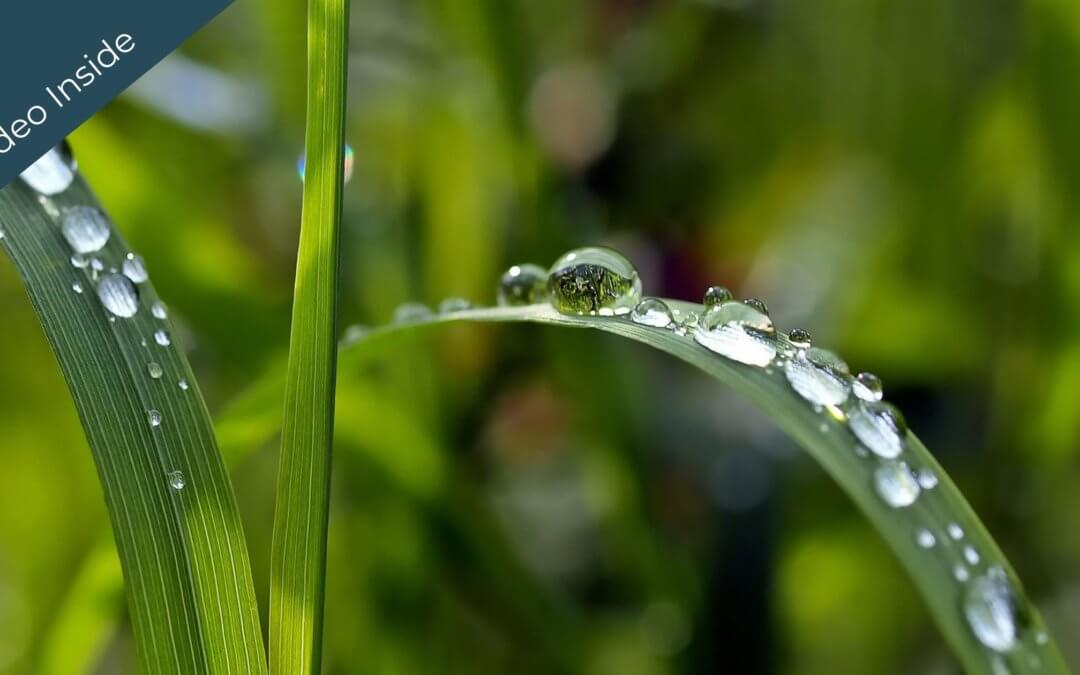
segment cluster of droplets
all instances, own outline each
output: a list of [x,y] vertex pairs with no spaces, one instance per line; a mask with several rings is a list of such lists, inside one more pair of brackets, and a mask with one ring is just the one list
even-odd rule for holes
[[[107,245],[110,241],[112,233],[108,219],[97,207],[85,205],[61,207],[54,198],[66,192],[76,180],[77,168],[73,155],[65,142],[52,149],[19,175],[21,180],[33,190],[46,213],[57,222],[60,234],[71,250],[69,262],[76,276],[69,286],[74,294],[83,295],[89,287],[93,289],[110,323],[132,319],[144,308],[139,287],[150,279],[143,257],[128,252],[117,266],[107,266]],[[149,357],[145,364],[146,376],[159,382],[165,375],[165,368],[155,359]],[[146,409],[146,421],[151,430],[158,430],[164,423],[162,413],[153,406]],[[175,491],[181,491],[186,484],[183,472],[171,469],[166,476],[168,485]],[[149,314],[155,320],[163,322],[168,318],[167,309],[159,300],[149,304]],[[153,330],[152,339],[157,346],[164,347],[171,345],[169,333],[163,327]],[[176,384],[181,391],[188,391],[190,387],[186,379],[180,377]],[[141,344],[150,350],[150,342],[144,338]]]

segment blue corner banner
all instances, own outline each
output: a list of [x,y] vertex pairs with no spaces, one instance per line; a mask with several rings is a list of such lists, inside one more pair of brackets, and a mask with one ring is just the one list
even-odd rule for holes
[[229,5],[233,0],[0,0],[0,147],[0,187],[8,185],[21,172]]

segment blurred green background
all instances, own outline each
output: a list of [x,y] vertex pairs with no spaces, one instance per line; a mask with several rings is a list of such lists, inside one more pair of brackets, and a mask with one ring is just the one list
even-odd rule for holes
[[[779,328],[804,327],[860,370],[872,370],[960,486],[1016,567],[1075,670],[1080,665],[1080,503],[1080,190],[1080,6],[1070,0],[820,0],[353,0],[348,125],[356,166],[344,203],[343,325],[386,323],[398,302],[458,296],[490,304],[501,270],[518,261],[547,264],[569,247],[600,242],[621,250],[639,266],[648,293],[695,300],[714,282],[768,302]],[[957,667],[908,580],[878,536],[818,467],[746,405],[684,365],[609,337],[533,327],[455,328],[402,348],[373,366],[341,375],[326,624],[326,673],[541,673],[645,675],[676,673],[956,673]],[[70,138],[80,164],[170,306],[231,458],[264,612],[277,443],[227,421],[230,402],[263,373],[284,364],[301,189],[296,170],[304,123],[304,2],[241,0]],[[122,595],[93,581],[116,573],[96,472],[66,389],[11,265],[3,262],[0,401],[4,486],[0,493],[0,673],[135,673]]]

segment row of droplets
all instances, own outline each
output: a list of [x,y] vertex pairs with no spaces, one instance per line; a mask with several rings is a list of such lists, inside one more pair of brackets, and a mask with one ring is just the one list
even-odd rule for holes
[[[107,265],[103,260],[105,248],[111,237],[111,227],[105,215],[96,207],[80,205],[63,208],[57,206],[53,199],[67,190],[74,183],[78,167],[66,142],[52,149],[19,175],[21,180],[33,190],[45,211],[59,223],[60,233],[71,249],[70,265],[77,273],[70,289],[79,296],[85,292],[87,284],[95,286],[97,296],[111,323],[137,316],[142,306],[138,286],[150,280],[144,258],[131,252],[127,253],[118,267]],[[183,471],[171,470],[166,473],[167,484],[174,490],[181,491],[187,485]],[[158,300],[149,305],[150,316],[164,322],[169,316],[165,305]],[[161,347],[171,346],[171,337],[163,327],[152,332],[152,342]],[[164,377],[164,368],[152,358],[146,365],[147,375],[155,381]],[[156,408],[150,408],[145,412],[151,429],[159,429],[164,419]],[[181,391],[188,391],[191,387],[186,379],[180,377],[176,384]],[[149,341],[143,338],[142,345],[149,349]]]

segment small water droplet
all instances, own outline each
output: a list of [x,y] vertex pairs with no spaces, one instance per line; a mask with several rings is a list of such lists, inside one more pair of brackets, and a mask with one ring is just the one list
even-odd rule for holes
[[879,456],[886,458],[893,458],[899,455],[904,448],[907,427],[902,414],[891,404],[879,401],[866,401],[860,400],[848,411],[850,428],[858,440],[870,450]]
[[189,384],[186,379],[180,379],[178,382],[178,387],[183,391],[187,391],[189,388]]
[[71,256],[70,261],[71,265],[75,268],[80,269],[86,269],[89,265],[89,261],[83,254],[76,253]]
[[877,492],[888,505],[898,509],[909,506],[916,501],[920,493],[920,488],[908,465],[904,462],[884,459],[874,473],[874,481]]
[[167,317],[167,311],[165,305],[159,301],[155,301],[151,307],[151,313],[154,318],[161,320],[165,320]]
[[128,253],[122,265],[123,274],[134,283],[144,283],[149,277],[143,258],[136,254]]
[[151,378],[155,379],[159,379],[163,376],[163,371],[162,366],[158,363],[152,361],[148,363],[147,368],[149,374]]
[[366,326],[358,324],[354,324],[347,327],[344,332],[342,342],[346,345],[354,344],[364,338],[370,333],[370,329]]
[[408,323],[420,321],[431,317],[432,313],[430,309],[426,305],[416,302],[407,302],[398,306],[395,310],[393,316],[394,323]]
[[1021,627],[1025,622],[1019,598],[1003,568],[995,566],[973,580],[965,594],[964,613],[975,637],[984,645],[998,652],[1006,652],[1011,650],[1018,644]]
[[72,285],[72,289],[75,293],[79,294],[83,294],[83,289],[82,284],[76,281]]
[[171,488],[176,491],[180,491],[184,489],[186,485],[186,480],[183,472],[178,470],[168,473],[168,481]]
[[788,336],[789,341],[796,347],[800,349],[807,349],[811,347],[812,341],[810,334],[805,330],[796,328],[789,331]]
[[548,291],[553,306],[560,312],[566,314],[584,314],[608,316],[629,313],[641,298],[641,282],[637,271],[631,263],[621,254],[611,249],[600,247],[586,247],[573,250],[563,255],[552,265],[548,277]]
[[71,185],[75,178],[76,164],[65,141],[47,152],[29,167],[20,173],[20,178],[33,189],[41,194],[50,196],[61,193]]
[[1,227],[0,229],[0,240],[2,240],[6,237],[6,233]]
[[1048,643],[1049,639],[1048,634],[1044,631],[1040,631],[1035,634],[1035,639],[1036,643],[1040,645],[1044,645]]
[[108,222],[103,213],[96,208],[85,206],[75,206],[65,210],[62,217],[61,230],[65,239],[75,252],[83,254],[90,253],[100,250],[109,240],[111,232]]
[[713,307],[718,306],[733,299],[733,295],[727,288],[720,286],[711,286],[705,292],[702,303],[707,309]]
[[156,428],[160,426],[162,422],[162,417],[160,412],[155,409],[151,409],[147,413],[149,423],[152,428]]
[[154,334],[154,339],[157,344],[161,346],[168,346],[171,344],[171,340],[167,332],[163,330],[157,330]]
[[932,532],[926,529],[920,529],[917,534],[916,537],[917,544],[922,548],[927,549],[932,548],[936,543],[936,539]]
[[659,328],[668,327],[673,321],[673,315],[667,304],[658,298],[648,297],[637,304],[631,313],[631,319],[634,323]]
[[950,523],[947,527],[947,531],[950,537],[954,540],[958,540],[962,539],[964,535],[964,531],[958,524],[954,523]]
[[953,575],[956,580],[961,583],[966,582],[970,578],[970,574],[967,568],[962,565],[958,564],[953,567]]
[[971,565],[976,565],[980,562],[980,557],[977,551],[970,545],[965,547],[963,552],[965,560]]
[[883,396],[883,388],[881,380],[874,374],[867,372],[861,372],[856,377],[852,385],[853,392],[857,398],[866,401],[880,401]]
[[[346,144],[344,148],[343,169],[343,179],[346,184],[351,180],[353,174],[355,161],[354,152],[351,146]],[[297,161],[297,173],[302,182],[305,179],[306,169],[306,153],[302,153]]]
[[104,265],[100,259],[95,257],[90,260],[89,265],[91,272],[91,278],[96,281],[99,277],[99,275],[104,269]]
[[497,293],[497,301],[500,306],[520,306],[540,303],[546,301],[548,271],[535,264],[512,265],[501,277]]
[[847,400],[850,388],[847,365],[832,352],[822,349],[812,347],[792,357],[785,366],[784,372],[792,388],[801,396],[812,404],[827,406],[838,406]]
[[140,345],[145,348],[148,348],[148,344],[147,339],[143,338],[141,339],[140,340]]
[[756,298],[746,298],[742,303],[752,308],[765,315],[769,315],[769,311],[765,302]]
[[471,303],[465,299],[457,297],[450,297],[441,301],[438,307],[439,314],[445,314],[468,310],[472,307]]
[[133,284],[125,277],[115,274],[110,274],[103,277],[98,286],[98,296],[105,308],[114,315],[125,318],[134,316],[137,312],[139,307],[138,292]]
[[926,490],[930,490],[936,487],[939,481],[935,473],[930,468],[923,468],[918,473],[917,477],[921,487]]

